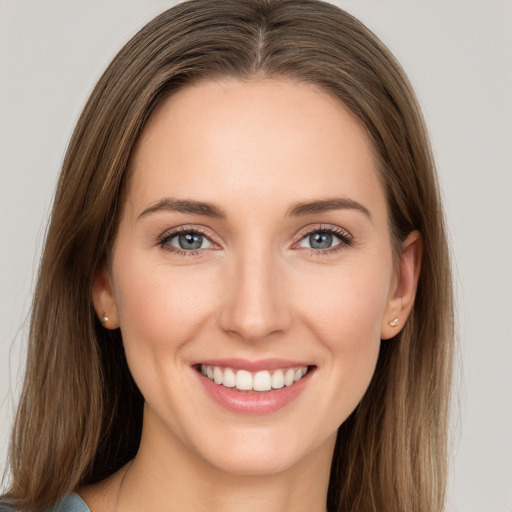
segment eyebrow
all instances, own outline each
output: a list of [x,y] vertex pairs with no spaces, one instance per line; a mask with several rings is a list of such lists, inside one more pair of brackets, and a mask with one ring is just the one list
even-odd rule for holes
[[327,198],[327,199],[296,203],[290,207],[287,213],[287,216],[301,216],[313,214],[317,214],[335,210],[348,209],[358,210],[367,216],[371,221],[371,215],[369,210],[361,204],[353,200],[346,198]]
[[190,200],[180,200],[169,198],[165,198],[147,208],[139,215],[139,219],[153,213],[163,211],[171,211],[201,215],[218,219],[225,219],[227,216],[224,210],[212,203]]
[[[191,200],[181,200],[170,198],[165,198],[147,208],[139,215],[139,219],[153,213],[163,211],[172,211],[200,215],[218,219],[227,219],[227,214],[223,209],[213,203]],[[294,217],[324,213],[329,211],[345,209],[357,210],[363,213],[371,220],[371,215],[368,209],[361,204],[353,200],[346,198],[329,198],[325,199],[317,200],[296,203],[287,210],[286,216],[290,217]]]

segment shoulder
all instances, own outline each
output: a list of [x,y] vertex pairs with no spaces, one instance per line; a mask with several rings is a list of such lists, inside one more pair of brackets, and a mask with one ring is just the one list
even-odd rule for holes
[[88,507],[78,494],[72,494],[53,507],[44,512],[91,512]]
[[[83,500],[76,494],[71,494],[65,498],[60,502],[54,506],[46,510],[45,512],[91,512]],[[17,512],[18,509],[14,506],[8,501],[0,501],[0,512]]]

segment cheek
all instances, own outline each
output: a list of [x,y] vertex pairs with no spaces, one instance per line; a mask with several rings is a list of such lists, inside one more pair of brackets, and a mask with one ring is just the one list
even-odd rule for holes
[[296,290],[303,298],[302,310],[305,318],[308,318],[312,326],[333,350],[357,348],[362,342],[380,339],[381,322],[386,307],[389,290],[389,283],[388,272],[380,272],[370,265],[366,267],[348,267],[339,272],[326,273],[324,276],[316,275],[303,284],[302,291]]
[[175,347],[192,339],[201,328],[207,312],[214,300],[214,287],[209,282],[213,278],[198,272],[192,272],[188,268],[170,270],[166,265],[145,267],[139,265],[136,272],[125,271],[121,270],[116,281],[120,283],[116,297],[125,346],[135,343],[150,345],[153,350],[168,349],[170,345]]
[[[301,310],[310,330],[323,346],[324,352],[323,365],[334,384],[331,388],[332,395],[326,396],[326,401],[336,405],[333,409],[342,421],[351,413],[366,391],[374,372],[380,348],[380,338],[382,318],[386,307],[389,289],[389,272],[386,267],[365,266],[343,269],[337,275],[319,276],[306,282],[301,295],[303,299]],[[314,300],[307,300],[308,296],[314,297]]]
[[124,260],[122,265],[118,265],[118,271],[115,280],[117,284],[116,297],[124,346],[129,368],[134,379],[146,400],[157,410],[165,411],[171,402],[174,409],[180,406],[175,403],[171,389],[181,389],[185,402],[192,403],[194,396],[185,397],[188,390],[182,390],[182,384],[187,377],[188,366],[184,365],[183,357],[189,342],[193,341],[204,328],[215,297],[212,277],[184,268],[171,268],[164,264],[149,265],[141,262]]

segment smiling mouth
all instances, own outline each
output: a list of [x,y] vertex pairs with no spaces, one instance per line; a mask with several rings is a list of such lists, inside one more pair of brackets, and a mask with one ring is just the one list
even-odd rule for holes
[[266,392],[291,386],[302,379],[302,378],[315,367],[306,366],[286,368],[281,368],[251,372],[247,370],[201,364],[195,367],[201,374],[219,386],[235,389],[239,391],[251,392]]

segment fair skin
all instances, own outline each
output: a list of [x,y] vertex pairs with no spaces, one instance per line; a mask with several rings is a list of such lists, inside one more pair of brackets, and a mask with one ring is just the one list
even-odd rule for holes
[[[92,295],[98,316],[107,313],[106,328],[121,328],[129,367],[145,399],[143,432],[140,449],[132,463],[102,483],[78,490],[92,510],[153,511],[324,511],[331,460],[338,427],[358,405],[373,375],[381,341],[395,336],[411,310],[418,279],[422,243],[417,233],[410,234],[397,258],[391,250],[386,199],[376,168],[371,144],[363,127],[336,100],[314,86],[283,80],[225,80],[204,82],[185,88],[157,108],[143,131],[131,159],[133,178],[127,188],[110,266],[99,268]],[[258,370],[307,369],[306,375],[291,385],[266,391],[241,391],[218,384],[200,373],[202,363],[224,371],[248,364],[252,377]],[[212,203],[217,209],[191,209],[191,202]],[[323,201],[322,207],[298,208],[298,204]],[[175,201],[188,201],[185,212]],[[272,405],[252,400],[256,395]],[[399,317],[398,327],[389,323]]]

